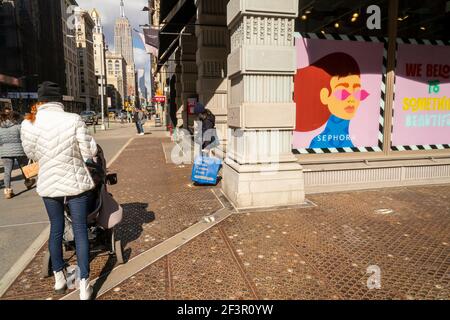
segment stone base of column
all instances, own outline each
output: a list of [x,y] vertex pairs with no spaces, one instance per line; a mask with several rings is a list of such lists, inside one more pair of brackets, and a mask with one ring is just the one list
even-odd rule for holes
[[304,180],[303,169],[298,163],[282,163],[271,165],[258,164],[252,165],[240,165],[229,159],[223,164],[223,173],[222,188],[225,194],[237,209],[243,209],[266,208],[282,206],[294,206],[303,204],[305,201]]
[[226,144],[222,144],[213,149],[213,155],[218,158],[221,159],[225,159],[226,157]]

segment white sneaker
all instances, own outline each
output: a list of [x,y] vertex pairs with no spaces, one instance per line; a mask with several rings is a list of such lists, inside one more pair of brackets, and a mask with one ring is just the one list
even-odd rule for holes
[[64,270],[57,272],[53,272],[54,274],[55,282],[54,289],[57,294],[63,294],[66,292],[67,286],[67,282]]
[[80,282],[80,300],[89,300],[92,298],[93,290],[89,283],[89,279],[81,279]]
[[138,134],[142,136],[146,134],[144,133],[140,133],[141,134]]

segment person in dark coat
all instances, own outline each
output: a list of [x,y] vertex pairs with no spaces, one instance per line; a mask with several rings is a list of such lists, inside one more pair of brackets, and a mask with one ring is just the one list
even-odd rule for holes
[[[28,162],[22,145],[21,136],[21,116],[10,108],[12,107],[6,106],[0,111],[0,157],[3,163],[4,169],[4,194],[6,199],[11,199],[14,195],[13,189],[11,187],[11,176],[13,169],[15,160],[19,163],[20,168]],[[36,181],[33,179],[26,179],[25,177],[25,185],[29,190]]]
[[201,123],[202,127],[201,128],[201,132],[202,150],[214,148],[218,144],[218,140],[216,131],[215,126],[215,115],[208,109],[204,107],[201,103],[197,103],[197,104],[194,108],[194,112],[198,114],[198,118]]
[[135,124],[136,124],[137,132],[138,135],[145,135],[143,125],[145,121],[145,117],[143,112],[140,108],[136,108],[136,109],[133,116]]

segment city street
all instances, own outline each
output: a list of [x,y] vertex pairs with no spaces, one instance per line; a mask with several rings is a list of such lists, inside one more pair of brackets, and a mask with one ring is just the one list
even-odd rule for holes
[[[124,243],[127,264],[117,266],[114,257],[91,257],[92,278],[98,299],[357,299],[448,299],[450,292],[449,264],[450,248],[449,186],[428,186],[310,195],[306,204],[297,208],[282,208],[271,210],[236,211],[221,194],[220,187],[201,187],[192,185],[190,178],[191,165],[179,166],[170,163],[170,141],[164,131],[153,127],[151,135],[135,138],[125,149],[110,168],[119,175],[119,184],[110,189],[125,209],[124,218],[117,231],[117,235]],[[53,294],[53,278],[40,278],[41,260],[46,249],[45,245],[4,295],[2,299],[78,299],[74,290],[65,296]],[[378,270],[380,274],[380,287],[370,289],[368,279]],[[70,254],[70,264],[77,260]]]
[[[15,180],[12,184],[13,189],[18,196],[6,201],[1,194],[0,201],[0,206],[1,210],[0,219],[0,255],[2,258],[0,261],[0,280],[39,235],[45,230],[48,225],[48,218],[42,200],[36,193],[34,189],[27,191],[22,179],[20,170],[16,169],[13,174]],[[121,125],[115,123],[111,123],[111,127],[105,132],[100,130],[98,125],[94,136],[97,142],[104,149],[106,160],[110,161],[136,132],[134,124]],[[0,176],[1,185],[3,185],[3,172]],[[93,126],[88,127],[93,134]]]
[[[450,300],[450,0],[421,1],[405,0],[288,0],[266,1],[243,0],[0,0],[0,301],[35,300],[152,300],[143,306],[151,311],[158,300],[167,319],[205,316],[209,319],[220,313],[212,305],[243,306],[235,314],[242,315],[257,304],[276,307],[278,301],[303,315],[304,300]],[[15,167],[11,187],[4,180],[4,170],[27,156],[39,162],[38,185],[27,191],[21,171]],[[95,163],[95,148],[90,135],[103,148],[108,170]],[[313,302],[313,309],[329,311]]]

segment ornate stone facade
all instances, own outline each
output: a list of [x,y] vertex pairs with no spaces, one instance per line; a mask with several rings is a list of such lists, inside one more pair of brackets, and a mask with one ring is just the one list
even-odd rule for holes
[[199,97],[199,101],[215,114],[216,118],[216,125],[221,144],[218,151],[223,154],[226,150],[227,126],[228,85],[227,72],[227,58],[230,48],[230,40],[229,33],[226,23],[226,0],[197,0],[197,20],[195,29],[195,33],[197,38],[197,48],[196,61],[198,68],[198,73],[197,90]]
[[283,205],[297,205],[304,202],[304,189],[303,172],[291,150],[292,140],[292,131],[295,125],[295,105],[292,100],[293,86],[293,76],[296,70],[296,59],[293,36],[294,20],[297,16],[298,0],[272,1],[230,0],[227,9],[227,22],[230,32],[231,52],[228,58],[229,95],[228,116],[228,135],[227,158],[223,170],[223,190],[230,200],[239,208],[269,207]]
[[188,99],[197,97],[196,83],[198,78],[197,67],[196,60],[195,60],[197,48],[197,40],[194,34],[193,35],[194,30],[193,26],[187,26],[182,34],[180,38],[181,70],[181,99],[183,114],[183,128],[193,127],[194,123],[194,115],[189,116],[187,106]]

